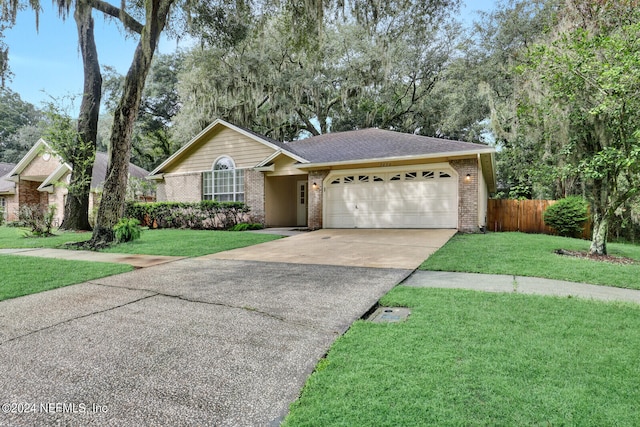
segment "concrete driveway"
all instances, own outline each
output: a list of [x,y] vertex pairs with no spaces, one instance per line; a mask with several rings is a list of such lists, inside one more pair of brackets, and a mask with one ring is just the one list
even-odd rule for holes
[[447,242],[457,231],[450,229],[323,229],[269,242],[211,255],[206,258],[215,259],[244,260],[275,262],[386,268],[415,269],[429,256]]
[[[102,425],[125,426],[156,425],[278,425],[316,364],[334,340],[376,303],[379,298],[408,276],[419,262],[413,246],[427,253],[432,244],[389,242],[389,235],[336,235],[329,230],[325,233],[306,233],[298,256],[309,256],[308,263],[292,263],[202,258],[180,260],[82,284],[0,302],[0,405],[0,425]],[[410,268],[379,268],[332,265],[335,250],[349,251],[368,238],[374,248],[400,260],[412,259]],[[324,248],[325,259],[314,253],[319,248],[315,236],[338,243],[334,248]],[[295,259],[293,250],[280,249],[280,258]],[[370,259],[363,252],[353,259]],[[264,251],[274,249],[260,244]]]

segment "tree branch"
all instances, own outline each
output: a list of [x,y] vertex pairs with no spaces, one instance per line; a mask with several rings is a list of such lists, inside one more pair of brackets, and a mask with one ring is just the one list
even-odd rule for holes
[[130,15],[123,10],[108,3],[102,0],[90,0],[90,5],[95,9],[102,12],[107,15],[111,16],[120,20],[125,27],[129,30],[134,32],[140,34],[142,33],[143,25]]

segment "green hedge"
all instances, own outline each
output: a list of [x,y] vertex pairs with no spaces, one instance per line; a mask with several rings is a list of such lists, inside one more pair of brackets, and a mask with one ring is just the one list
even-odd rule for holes
[[218,229],[229,229],[242,222],[247,222],[249,209],[243,202],[202,201],[189,203],[177,202],[164,202],[146,203],[128,202],[125,209],[125,217],[138,219],[142,225],[152,228],[181,228],[209,230]]

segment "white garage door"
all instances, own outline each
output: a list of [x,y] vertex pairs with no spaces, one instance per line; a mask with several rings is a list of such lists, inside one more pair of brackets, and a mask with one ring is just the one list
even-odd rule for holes
[[420,169],[375,173],[330,174],[325,182],[324,205],[324,226],[328,228],[458,228],[457,203],[457,181],[455,173],[450,169],[434,169],[420,168]]

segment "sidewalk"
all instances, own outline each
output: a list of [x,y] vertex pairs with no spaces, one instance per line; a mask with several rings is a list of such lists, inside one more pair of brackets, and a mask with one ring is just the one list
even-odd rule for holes
[[0,254],[5,254],[49,258],[53,258],[69,260],[102,262],[128,264],[136,268],[144,268],[158,265],[182,259],[186,257],[147,255],[123,254],[75,250],[40,248],[27,248],[23,249],[0,249]]
[[530,277],[467,273],[444,272],[438,271],[417,271],[400,284],[405,286],[438,288],[463,289],[491,292],[504,292],[565,297],[576,297],[588,299],[607,301],[619,301],[636,303],[640,304],[640,290],[635,290],[547,279]]

